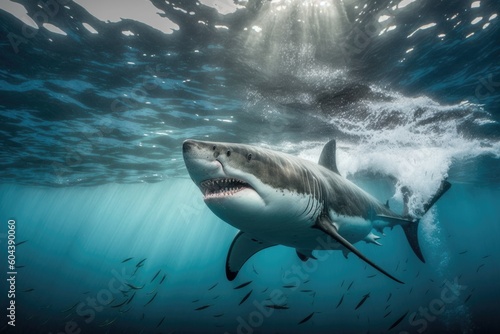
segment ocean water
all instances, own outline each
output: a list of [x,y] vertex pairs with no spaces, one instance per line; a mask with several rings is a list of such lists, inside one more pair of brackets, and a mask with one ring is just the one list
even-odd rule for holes
[[[230,0],[169,1],[1,0],[0,11],[0,214],[2,333],[493,333],[498,332],[500,233],[500,86],[498,2],[493,0],[467,1],[404,0],[400,1]],[[262,251],[249,259],[233,283],[225,278],[225,257],[237,230],[215,216],[203,203],[202,194],[190,179],[182,159],[182,143],[186,138],[253,144],[317,162],[324,143],[336,138],[338,171],[396,211],[402,211],[402,186],[412,189],[409,211],[416,214],[445,178],[453,186],[424,217],[419,227],[420,243],[427,263],[421,263],[411,250],[401,229],[386,230],[379,247],[359,242],[356,247],[382,267],[404,281],[405,285],[394,283],[352,255],[345,259],[341,252],[330,252],[319,261],[301,262],[291,248],[279,246]],[[15,225],[15,268],[9,268],[8,241]],[[284,306],[278,309],[268,308],[270,301]]]

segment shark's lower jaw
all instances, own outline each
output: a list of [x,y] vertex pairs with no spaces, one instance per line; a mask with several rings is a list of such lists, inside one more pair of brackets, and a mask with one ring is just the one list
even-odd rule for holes
[[249,184],[243,181],[237,179],[231,178],[218,178],[216,179],[206,180],[200,183],[200,187],[204,196],[204,200],[215,198],[224,198],[232,196],[237,193],[243,190],[248,189],[253,189]]

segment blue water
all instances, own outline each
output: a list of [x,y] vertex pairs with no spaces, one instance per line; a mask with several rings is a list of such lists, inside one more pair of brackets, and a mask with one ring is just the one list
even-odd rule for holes
[[[62,0],[53,2],[5,1],[0,5],[0,232],[2,275],[7,275],[7,221],[16,221],[16,259],[15,328],[7,323],[8,287],[2,278],[2,320],[0,332],[17,333],[369,333],[497,333],[500,245],[496,239],[500,232],[500,87],[498,3],[494,1],[281,1],[179,1],[112,4]],[[328,253],[324,260],[301,262],[290,247],[271,247],[250,258],[234,282],[227,282],[224,269],[226,255],[236,230],[215,216],[206,206],[183,164],[181,145],[186,138],[249,143],[317,161],[323,145],[331,138],[338,139],[337,164],[342,174],[396,210],[402,210],[402,186],[413,189],[410,212],[417,212],[445,177],[453,186],[424,218],[418,230],[426,264],[417,260],[400,229],[386,230],[379,247],[362,243],[355,245],[382,267],[406,282],[402,286],[386,278],[350,254],[346,261],[341,252]],[[266,309],[269,300],[287,306],[283,309]],[[364,295],[371,295],[356,309]]]

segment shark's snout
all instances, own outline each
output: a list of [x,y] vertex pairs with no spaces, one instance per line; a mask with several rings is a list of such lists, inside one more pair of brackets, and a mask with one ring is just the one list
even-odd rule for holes
[[201,182],[208,179],[224,177],[223,165],[215,157],[214,151],[210,143],[188,139],[184,141],[182,146],[183,152],[183,156],[186,166],[191,177],[196,184],[200,186]]
[[183,154],[189,153],[193,148],[195,146],[195,142],[192,140],[188,139],[183,142]]

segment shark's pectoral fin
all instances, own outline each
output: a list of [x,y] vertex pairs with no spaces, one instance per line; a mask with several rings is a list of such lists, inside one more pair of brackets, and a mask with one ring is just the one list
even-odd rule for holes
[[312,250],[300,249],[296,249],[297,256],[298,256],[301,261],[305,262],[310,259],[316,259],[316,257],[312,254]]
[[259,240],[244,232],[240,231],[235,237],[229,249],[226,261],[226,278],[230,281],[234,280],[237,275],[239,271],[248,259],[256,253],[266,248],[271,247],[277,245]]
[[399,283],[404,284],[404,283],[388,273],[365,256],[358,250],[348,241],[338,233],[337,229],[331,222],[328,217],[324,216],[319,218],[315,226],[317,228],[321,230],[331,237],[368,264],[374,268],[388,277]]

